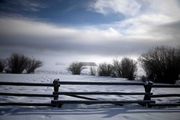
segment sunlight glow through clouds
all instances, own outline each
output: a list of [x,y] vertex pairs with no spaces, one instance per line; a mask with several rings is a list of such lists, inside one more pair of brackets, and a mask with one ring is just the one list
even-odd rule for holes
[[[56,59],[56,55],[60,54],[59,61],[63,55],[64,61],[71,55],[74,60],[79,59],[85,60],[85,58],[94,60],[99,62],[105,60],[109,61],[110,56],[111,57],[133,56],[135,58],[142,53],[152,47],[157,46],[163,45],[176,46],[180,45],[180,32],[180,13],[179,15],[180,8],[180,4],[178,0],[109,0],[95,0],[94,2],[90,1],[86,7],[83,6],[84,9],[80,9],[80,12],[77,11],[73,14],[80,14],[80,19],[82,14],[82,19],[86,17],[85,13],[89,13],[92,18],[96,20],[101,17],[106,19],[106,22],[93,24],[94,23],[86,24],[77,24],[75,23],[67,26],[61,23],[45,21],[44,18],[28,17],[24,15],[23,17],[18,17],[19,13],[13,16],[17,15],[16,17],[6,16],[0,16],[0,30],[1,44],[0,44],[2,51],[6,51],[9,53],[16,51],[21,51],[27,53],[37,54],[36,57],[43,51],[45,57],[45,53],[53,55]],[[118,20],[107,22],[108,15],[113,15],[109,17],[121,16]],[[65,13],[57,14],[63,18],[64,18]],[[67,15],[71,15],[68,13],[74,13],[70,9],[67,14]],[[36,8],[39,10],[35,12],[39,12],[42,10],[40,8]],[[51,20],[51,13],[49,17]],[[83,10],[87,12],[83,13]],[[23,51],[20,47],[24,49]],[[0,52],[2,56],[2,52],[0,51]],[[48,5],[45,6],[48,8]],[[76,7],[78,8],[78,4]]]

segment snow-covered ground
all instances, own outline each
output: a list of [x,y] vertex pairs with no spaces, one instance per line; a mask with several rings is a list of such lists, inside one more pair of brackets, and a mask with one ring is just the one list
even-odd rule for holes
[[[12,106],[0,107],[0,120],[24,120],[24,119],[28,120],[32,120],[36,119],[39,120],[43,119],[47,120],[51,119],[56,120],[56,119],[61,120],[93,120],[91,119],[98,120],[104,119],[119,120],[143,120],[147,119],[152,120],[152,119],[165,120],[180,120],[180,107],[162,108],[146,108],[136,104],[132,104],[128,105],[120,106],[110,104],[102,105],[89,105],[79,104],[77,105],[65,105],[61,108],[43,107],[16,107]],[[96,81],[117,82],[127,82],[127,80],[120,78],[101,77],[84,75],[71,75],[67,73],[55,72],[44,72],[42,71],[35,74],[0,74],[0,81],[23,82],[33,82],[52,83],[54,79],[58,78],[62,81]],[[140,86],[96,86],[82,85],[84,86],[76,85],[63,85],[60,87],[60,91],[108,91],[131,92],[144,92],[144,88]],[[35,87],[13,86],[0,86],[0,92],[25,93],[42,93],[46,94],[47,93],[52,94],[53,90],[51,87]],[[12,101],[19,102],[50,102],[52,98],[30,98],[28,97],[0,96],[0,102],[8,102]],[[143,99],[143,96],[121,96],[113,95],[105,96],[95,95],[91,96],[98,99],[117,100],[139,100]],[[152,90],[153,94],[164,93],[180,93],[180,89],[173,89],[157,88]],[[179,98],[163,98],[155,100],[158,102],[175,102],[179,101]],[[59,96],[59,99],[78,99],[74,98],[65,96]]]

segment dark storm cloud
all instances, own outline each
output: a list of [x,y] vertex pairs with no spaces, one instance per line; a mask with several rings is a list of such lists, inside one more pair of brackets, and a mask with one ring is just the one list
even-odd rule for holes
[[119,41],[105,41],[101,43],[97,44],[93,43],[87,43],[82,41],[76,42],[72,40],[55,40],[45,39],[47,38],[42,39],[38,38],[38,40],[34,38],[35,39],[30,38],[30,39],[17,38],[11,39],[7,38],[1,40],[1,47],[14,48],[12,47],[18,48],[22,47],[25,49],[29,49],[38,50],[36,51],[44,50],[58,52],[62,52],[67,53],[71,52],[79,54],[94,55],[114,56],[120,56],[127,55],[140,54],[153,47],[154,46],[162,45],[164,43],[158,42],[154,42],[145,40],[137,42],[138,41],[131,41],[121,40],[121,37]]
[[45,1],[46,0],[12,0],[10,1],[6,0],[2,0],[4,1],[0,2],[0,8],[1,12],[11,13],[20,14],[25,14],[27,12],[36,12],[42,9],[42,8],[46,8],[47,7],[45,3],[44,5]]
[[160,25],[155,28],[154,28],[152,32],[157,33],[155,32],[160,33],[163,35],[167,35],[167,34],[172,36],[176,38],[177,36],[177,40],[178,38],[180,42],[180,21],[177,21],[163,25]]

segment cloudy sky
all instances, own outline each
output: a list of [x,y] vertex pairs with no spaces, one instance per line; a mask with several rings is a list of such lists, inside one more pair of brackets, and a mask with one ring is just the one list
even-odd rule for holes
[[120,58],[124,56],[135,58],[149,49],[153,47],[163,45],[176,47],[180,46],[180,0],[52,0],[0,0],[0,58],[4,58],[13,53],[20,53],[40,59],[46,62],[61,63],[69,63],[73,61],[84,61],[105,62],[113,59],[114,58]]

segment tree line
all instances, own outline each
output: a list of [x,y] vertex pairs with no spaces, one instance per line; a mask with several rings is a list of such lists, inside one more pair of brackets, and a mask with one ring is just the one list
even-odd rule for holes
[[[151,49],[147,52],[142,54],[137,61],[134,60],[126,57],[121,60],[115,60],[111,63],[113,64],[103,63],[98,65],[98,69],[91,68],[90,71],[91,75],[95,75],[97,74],[100,76],[104,76],[119,77],[126,78],[130,80],[134,80],[136,76],[137,66],[138,61],[142,66],[146,74],[146,76],[142,79],[145,79],[160,83],[169,83],[174,84],[179,78],[180,80],[180,48],[176,48],[168,47],[160,46],[162,47],[158,47]],[[0,59],[0,72],[11,73],[34,73],[36,69],[42,66],[42,62],[33,58],[27,57],[26,56],[14,53],[9,57],[5,59]],[[68,68],[69,71],[76,75],[80,74],[81,72],[84,68],[82,62],[73,62]]]
[[[97,72],[99,76],[104,76],[119,77],[126,78],[129,80],[134,80],[136,76],[137,66],[137,62],[139,62],[142,66],[146,74],[146,76],[142,79],[152,80],[150,81],[161,83],[167,83],[174,84],[180,77],[180,48],[175,48],[162,46],[160,47],[156,47],[141,55],[138,59],[138,61],[136,61],[132,59],[126,57],[121,60],[115,60],[114,59],[113,64],[103,63],[98,65],[98,67]],[[72,72],[72,74],[80,74],[83,69],[83,65],[79,62],[74,62],[69,66],[68,70]],[[95,75],[96,73],[95,69],[91,68],[90,71],[91,75]]]

